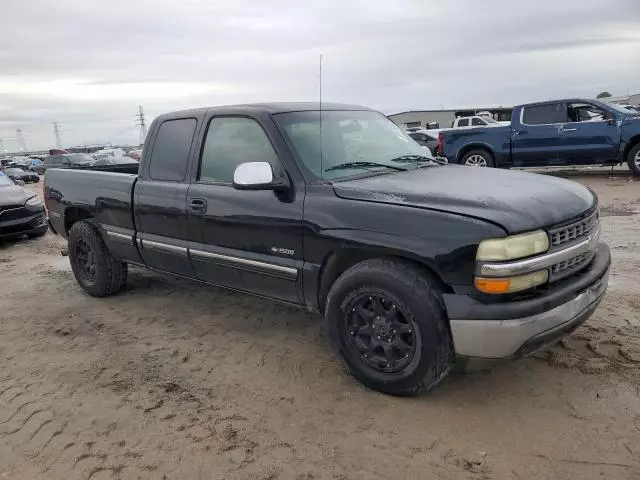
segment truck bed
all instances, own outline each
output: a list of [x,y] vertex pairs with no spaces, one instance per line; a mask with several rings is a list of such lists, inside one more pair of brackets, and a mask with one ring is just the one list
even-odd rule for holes
[[465,153],[473,149],[480,148],[488,148],[493,154],[496,162],[496,166],[501,166],[509,160],[511,135],[511,125],[501,125],[493,127],[481,127],[450,129],[442,131],[442,140],[443,152],[440,153],[447,158],[450,163],[455,164],[460,163]]
[[103,167],[88,167],[81,169],[50,169],[46,172],[44,184],[45,201],[49,212],[50,221],[55,231],[62,236],[66,237],[65,217],[72,217],[74,207],[81,207],[90,212],[98,224],[103,227],[113,227],[129,234],[135,231],[132,204],[132,194],[134,185],[137,179],[137,168],[135,173],[122,173],[113,169],[121,170],[129,165],[111,166]]

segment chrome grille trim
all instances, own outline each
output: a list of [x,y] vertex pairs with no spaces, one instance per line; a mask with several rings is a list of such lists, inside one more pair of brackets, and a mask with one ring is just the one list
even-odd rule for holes
[[564,271],[571,268],[580,266],[582,264],[586,264],[588,260],[593,256],[593,252],[589,251],[576,256],[571,258],[567,260],[556,264],[551,267],[551,271],[553,275],[559,274]]
[[566,248],[555,251],[527,259],[507,262],[502,262],[480,263],[477,268],[476,272],[478,275],[490,277],[504,277],[522,275],[547,268],[568,261],[577,256],[594,252],[596,248],[600,233],[599,229],[590,235],[578,242]]
[[598,227],[599,220],[597,210],[587,217],[565,226],[549,230],[550,242],[552,247],[557,247],[565,243],[577,240],[581,237],[587,236]]

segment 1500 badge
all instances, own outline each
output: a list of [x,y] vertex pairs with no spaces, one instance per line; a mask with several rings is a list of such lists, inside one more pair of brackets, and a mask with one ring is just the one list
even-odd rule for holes
[[281,248],[275,247],[271,247],[271,252],[275,254],[285,255],[289,256],[293,256],[295,252],[294,250],[290,249]]

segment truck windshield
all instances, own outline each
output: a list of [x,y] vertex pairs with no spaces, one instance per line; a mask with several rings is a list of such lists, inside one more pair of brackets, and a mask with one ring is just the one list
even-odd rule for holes
[[605,105],[610,108],[618,112],[619,113],[625,114],[627,115],[635,113],[635,112],[626,108],[621,105],[620,105],[613,103],[605,102]]
[[274,115],[274,119],[293,147],[298,157],[311,174],[320,179],[334,179],[362,174],[367,172],[388,173],[409,168],[429,162],[431,155],[427,148],[420,146],[406,133],[386,117],[378,112],[368,111],[337,111],[322,111],[322,149],[321,142],[320,111],[291,112]]

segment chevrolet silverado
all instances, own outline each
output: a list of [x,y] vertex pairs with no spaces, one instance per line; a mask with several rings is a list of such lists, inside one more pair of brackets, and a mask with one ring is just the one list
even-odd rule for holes
[[338,357],[354,377],[373,389],[396,395],[408,395],[435,386],[450,370],[456,356],[499,359],[523,356],[554,342],[586,320],[601,301],[607,287],[611,253],[599,237],[598,199],[592,191],[572,181],[533,174],[489,169],[475,171],[456,165],[443,165],[382,114],[365,108],[338,104],[302,104],[279,103],[195,109],[159,116],[152,124],[139,164],[127,170],[49,169],[45,179],[45,200],[52,230],[68,240],[70,264],[77,281],[88,294],[98,297],[114,294],[124,288],[130,264],[284,302],[323,314]]

